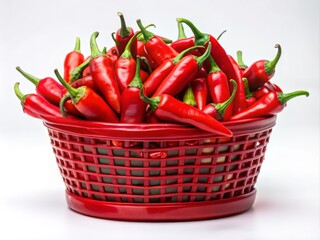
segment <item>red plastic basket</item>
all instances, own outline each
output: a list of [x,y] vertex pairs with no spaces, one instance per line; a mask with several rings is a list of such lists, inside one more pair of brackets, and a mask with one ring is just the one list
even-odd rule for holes
[[57,163],[66,187],[66,197],[68,206],[75,211],[90,216],[109,219],[140,221],[176,221],[206,219],[232,215],[246,211],[253,205],[256,193],[254,186],[258,176],[272,129],[276,122],[276,116],[271,117],[224,123],[233,132],[234,136],[230,138],[221,137],[192,127],[176,124],[142,124],[138,125],[126,124],[114,124],[47,117],[43,121],[47,128]]

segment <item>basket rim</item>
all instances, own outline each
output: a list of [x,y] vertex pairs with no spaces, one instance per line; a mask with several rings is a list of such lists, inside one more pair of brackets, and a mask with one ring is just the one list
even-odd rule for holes
[[[190,125],[174,123],[157,123],[153,124],[147,123],[136,124],[99,122],[77,119],[73,119],[51,116],[42,116],[43,124],[49,129],[65,133],[71,133],[74,135],[90,137],[109,137],[114,139],[129,140],[136,139],[134,140],[153,139],[178,139],[192,137],[222,137],[222,136],[208,132],[202,130]],[[253,133],[265,130],[273,127],[276,122],[276,115],[260,118],[253,118],[241,120],[221,122],[221,123],[232,131],[234,135]]]

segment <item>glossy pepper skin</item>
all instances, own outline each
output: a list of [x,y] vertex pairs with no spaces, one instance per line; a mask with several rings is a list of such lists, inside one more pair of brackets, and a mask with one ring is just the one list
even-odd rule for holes
[[232,132],[219,122],[215,119],[204,113],[198,109],[185,103],[180,101],[168,94],[163,94],[159,96],[152,98],[146,97],[143,93],[143,89],[141,89],[140,94],[141,98],[149,105],[155,117],[163,121],[172,122],[184,123],[192,125],[200,129],[216,134],[229,137],[232,136]]
[[154,96],[158,96],[162,94],[168,94],[174,96],[184,89],[188,84],[190,82],[194,79],[201,68],[204,61],[209,57],[210,53],[211,46],[209,46],[203,55],[197,57],[189,55],[182,58],[174,67],[170,73],[166,77],[162,82],[153,95]]
[[[121,26],[117,31],[115,35],[116,47],[119,57],[123,53],[127,44],[134,35],[135,34],[133,29],[130,27],[128,27],[125,21],[124,16],[121,12],[119,12],[117,13],[120,19],[121,25]],[[132,48],[131,50],[134,57],[136,56],[136,40],[135,38],[132,44]]]
[[[41,79],[34,76],[22,70],[20,67],[16,67],[16,68],[22,75],[36,86],[36,92],[37,94],[45,99],[52,104],[59,107],[59,103],[64,94],[66,93],[65,88],[54,79],[50,77],[48,77]],[[65,107],[68,112],[73,114],[75,115],[79,115],[79,113],[75,107],[73,105],[71,101],[66,101]]]
[[[203,33],[190,21],[186,19],[182,18],[178,18],[177,21],[187,24],[190,28],[194,35],[194,45],[202,45],[207,47],[209,42],[212,44],[211,51],[211,55],[214,60],[222,71],[226,74],[228,80],[234,79],[238,85],[238,89],[241,89],[240,85],[242,77],[240,73],[234,69],[234,67],[230,60],[230,59],[224,48],[220,44],[215,37],[209,34]],[[233,104],[233,113],[236,113],[246,108],[246,104],[245,99],[244,92],[238,90],[234,99]]]
[[99,121],[115,123],[120,122],[117,116],[110,106],[96,93],[91,89],[85,86],[77,88],[72,87],[62,78],[57,69],[54,71],[58,79],[68,92],[68,93],[64,95],[60,102],[60,110],[63,116],[65,116],[64,111],[64,103],[67,99],[71,98],[74,105],[77,109],[86,119],[94,121]]
[[209,94],[208,86],[206,78],[197,78],[193,80],[192,80],[190,84],[193,92],[197,107],[199,110],[203,110],[203,109],[206,105],[208,100]]
[[96,41],[96,39],[99,34],[98,32],[94,32],[91,37],[90,42],[91,52],[90,71],[93,79],[106,100],[109,105],[117,112],[115,113],[120,113],[121,109],[121,96],[118,84],[114,74],[113,63],[111,59],[99,51]]
[[67,54],[64,61],[64,78],[65,78],[68,83],[69,81],[70,75],[73,70],[74,69],[82,63],[84,62],[84,57],[80,50],[80,39],[78,36],[76,39],[76,42],[74,50]]
[[261,87],[272,78],[275,72],[275,69],[278,62],[281,56],[281,47],[278,43],[274,47],[278,49],[277,53],[275,57],[272,61],[266,60],[260,60],[255,62],[248,68],[243,72],[243,77],[248,79],[249,87],[251,91],[255,91]]
[[259,99],[263,97],[265,95],[272,91],[283,92],[281,88],[277,85],[273,83],[270,82],[270,81],[266,83],[265,82],[264,86],[253,92],[253,96],[257,99]]
[[289,93],[285,93],[273,91],[267,94],[254,103],[246,109],[239,113],[234,115],[229,119],[232,120],[238,120],[252,118],[265,117],[271,115],[275,115],[283,110],[289,100],[298,96],[304,95],[309,97],[309,93],[306,91],[300,90],[293,92]]
[[[41,116],[49,115],[51,116],[62,117],[59,107],[56,106],[52,104],[45,99],[41,96],[37,94],[25,94],[25,95],[20,91],[19,87],[20,83],[18,81],[14,86],[14,91],[17,97],[20,99],[22,107],[23,107],[23,111],[33,117],[37,118],[41,118]],[[66,117],[71,118],[77,118],[73,116],[68,114]]]
[[93,80],[91,75],[86,75],[88,76],[83,77],[79,79],[78,79],[72,83],[71,84],[72,87],[76,88],[84,86],[88,87],[97,93],[100,93],[100,91],[97,86],[95,82]]
[[140,90],[143,86],[142,79],[141,81],[140,74],[140,58],[141,57],[137,56],[137,64],[134,78],[132,80],[128,86],[124,90],[122,94],[122,99],[121,103],[122,103],[121,109],[122,109],[121,113],[120,122],[125,123],[142,123],[144,120],[146,113],[146,109],[147,105],[140,97]]
[[226,118],[224,116],[226,111],[228,108],[228,107],[232,102],[235,96],[235,94],[237,90],[237,83],[233,80],[229,81],[232,83],[233,87],[233,91],[231,95],[226,101],[218,103],[210,103],[204,107],[202,111],[212,117],[218,120],[218,121],[222,121]]
[[177,56],[178,52],[176,51],[168,45],[158,36],[146,30],[146,29],[142,24],[140,18],[139,20],[138,18],[137,23],[144,37],[145,49],[149,56],[153,59],[156,64],[156,66],[160,66],[165,60],[173,58]]
[[246,78],[242,78],[242,80],[244,84],[245,89],[246,99],[247,106],[251,106],[255,101],[256,103],[256,99],[253,94],[250,90],[248,84],[248,80]]

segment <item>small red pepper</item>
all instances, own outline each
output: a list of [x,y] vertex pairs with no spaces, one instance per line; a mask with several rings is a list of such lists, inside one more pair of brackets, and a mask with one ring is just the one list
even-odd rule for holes
[[203,109],[206,105],[208,100],[209,90],[208,91],[208,86],[206,78],[197,78],[193,80],[192,80],[190,84],[191,84],[191,88],[192,88],[197,107],[199,110],[203,110]]
[[128,42],[123,52],[119,58],[116,62],[114,68],[115,77],[116,77],[119,87],[121,93],[125,90],[130,82],[131,82],[135,75],[136,65],[136,61],[134,57],[132,56],[131,51],[131,47],[133,42],[136,38],[139,33],[138,31],[134,36],[132,36],[130,40]]
[[84,57],[82,53],[80,51],[80,39],[78,36],[76,39],[76,42],[74,50],[67,54],[64,61],[64,77],[68,83],[69,81],[69,79],[70,75],[74,68],[75,68],[84,62]]
[[[63,95],[66,93],[65,88],[54,79],[50,77],[48,77],[41,79],[34,76],[24,71],[19,67],[15,67],[22,75],[36,86],[36,92],[37,94],[45,99],[52,104],[59,107],[59,103]],[[70,113],[74,114],[75,115],[79,115],[79,113],[75,107],[73,105],[71,101],[67,101],[65,105],[66,110]]]
[[207,49],[204,54],[198,57],[193,56],[189,55],[184,57],[176,64],[172,70],[166,77],[162,82],[153,95],[154,96],[158,96],[162,94],[168,94],[174,96],[184,89],[188,84],[190,82],[194,79],[199,71],[202,67],[204,61],[209,57],[211,48],[211,44],[210,43]]
[[[115,36],[117,52],[120,57],[124,51],[126,46],[129,41],[133,36],[135,34],[133,29],[131,27],[127,27],[123,14],[120,12],[118,12],[118,16],[120,17],[121,26],[117,31]],[[132,44],[132,48],[131,51],[133,56],[135,57],[136,55],[136,40],[135,38]]]
[[232,132],[228,129],[221,123],[215,119],[204,113],[198,109],[178,100],[175,98],[167,94],[163,94],[157,97],[149,98],[143,94],[143,87],[140,91],[140,97],[149,105],[155,116],[159,119],[164,121],[173,122],[184,123],[192,125],[198,128],[212,133],[230,137],[232,136]]
[[178,62],[183,58],[185,54],[199,47],[197,46],[192,46],[192,47],[185,50],[180,53],[175,57],[174,58],[165,60],[164,62],[151,73],[147,80],[144,84],[145,90],[147,96],[152,96],[163,81],[169,74],[173,69]]
[[71,98],[74,105],[77,109],[86,119],[95,121],[99,121],[115,123],[120,122],[117,116],[110,106],[96,93],[91,89],[85,86],[77,88],[72,87],[62,78],[57,69],[54,70],[54,71],[58,79],[61,83],[66,89],[68,93],[64,95],[60,102],[60,110],[63,116],[65,116],[64,109],[64,104],[67,99]]
[[[208,57],[211,63],[211,69],[208,75],[207,80],[210,95],[213,103],[217,104],[228,100],[230,96],[230,89],[227,77],[216,64],[212,57]],[[233,112],[233,103],[231,102],[227,107],[224,114],[224,120],[228,120],[231,116]]]
[[252,105],[255,101],[256,103],[256,99],[253,94],[250,90],[249,88],[248,81],[246,78],[243,78],[242,80],[244,84],[245,89],[246,101],[248,107]]
[[141,57],[137,56],[137,59],[135,75],[131,82],[130,83],[124,90],[122,94],[121,107],[121,113],[120,122],[125,123],[142,123],[144,120],[146,113],[146,109],[147,105],[146,104],[140,97],[140,90],[143,86],[142,79],[141,81],[140,74],[140,58]]
[[[212,35],[200,32],[200,30],[190,21],[186,19],[182,18],[178,18],[177,21],[187,24],[190,28],[194,35],[194,44],[199,45],[208,46],[209,41],[212,45],[211,50],[211,55],[214,60],[222,71],[226,74],[228,80],[234,79],[238,85],[238,90],[234,99],[233,104],[233,113],[238,112],[246,108],[244,89],[241,87],[242,83],[242,79],[241,72],[237,71],[231,61],[228,55],[225,50],[216,39]],[[201,49],[198,50],[201,51]]]
[[248,79],[249,87],[251,91],[254,91],[261,87],[272,78],[275,72],[275,68],[281,56],[281,47],[278,43],[274,47],[278,49],[277,53],[275,57],[272,61],[264,60],[260,60],[255,62],[248,68],[244,71],[243,76],[244,77]]
[[[41,118],[41,116],[49,115],[51,116],[62,117],[59,107],[56,106],[52,104],[45,99],[41,96],[37,94],[25,94],[25,95],[20,91],[19,86],[20,82],[16,82],[14,86],[14,91],[17,97],[20,99],[22,107],[23,107],[23,111],[33,117],[37,118]],[[68,114],[66,117],[71,118],[77,118],[73,116]]]
[[144,38],[145,46],[146,51],[155,62],[157,66],[160,66],[165,60],[173,58],[177,56],[179,54],[175,50],[168,45],[158,36],[149,31],[147,31],[145,27],[142,24],[140,19],[138,19],[137,22],[138,25]]
[[264,84],[264,86],[253,92],[253,94],[256,99],[260,99],[261,98],[265,95],[272,91],[283,92],[281,88],[277,85],[273,83],[272,83],[269,81]]
[[264,96],[246,109],[234,115],[229,119],[232,120],[236,120],[252,118],[265,117],[271,115],[275,115],[283,110],[289,100],[298,96],[304,95],[309,97],[309,93],[306,91],[300,90],[293,92],[289,93],[285,93],[273,91]]
[[233,86],[233,91],[231,95],[226,101],[218,103],[211,103],[205,106],[203,110],[203,112],[218,120],[219,121],[223,121],[225,118],[225,114],[228,107],[232,102],[233,101],[236,94],[237,88],[237,84],[234,80],[230,80]]
[[98,32],[94,32],[91,37],[90,42],[91,54],[90,69],[92,77],[101,92],[109,105],[117,112],[115,113],[120,113],[121,107],[121,96],[118,84],[114,74],[113,65],[112,60],[101,52],[99,50],[96,41],[96,39],[99,34]]

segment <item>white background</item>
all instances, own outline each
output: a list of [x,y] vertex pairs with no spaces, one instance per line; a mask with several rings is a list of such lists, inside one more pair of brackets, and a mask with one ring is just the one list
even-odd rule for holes
[[[1,0],[0,5],[0,144],[1,157],[0,192],[0,239],[7,239],[190,239],[271,239],[292,240],[305,239],[312,240],[319,239],[319,54],[319,17],[320,9],[318,0],[279,0],[259,1],[255,0],[195,1],[141,1],[111,1],[57,0],[53,1],[29,0],[17,0],[5,1]],[[175,40],[177,36],[176,17],[184,17],[192,20],[199,29],[217,36],[223,30],[227,30],[220,42],[233,57],[237,50],[242,50],[244,59],[247,64],[259,59],[272,59],[276,52],[275,43],[281,44],[283,53],[272,81],[281,86],[285,92],[303,89],[310,91],[309,98],[301,97],[290,101],[286,109],[279,114],[256,187],[258,192],[254,207],[246,213],[229,218],[192,222],[168,223],[139,223],[104,220],[82,216],[68,209],[64,197],[64,186],[58,171],[45,129],[41,122],[23,114],[18,100],[13,93],[13,84],[17,81],[21,82],[21,90],[25,93],[33,92],[35,88],[14,69],[17,65],[39,77],[52,76],[55,68],[62,70],[64,55],[74,47],[75,38],[79,36],[82,40],[82,52],[89,55],[89,39],[92,32],[99,31],[98,43],[109,48],[113,45],[110,34],[119,27],[118,10],[124,13],[128,25],[137,29],[135,21],[140,17],[144,24],[154,23],[157,27],[153,32]]]

